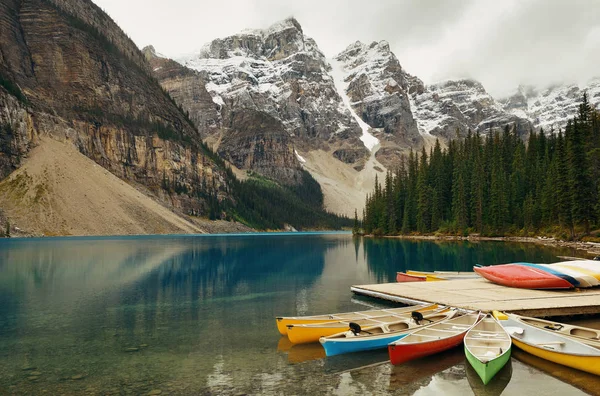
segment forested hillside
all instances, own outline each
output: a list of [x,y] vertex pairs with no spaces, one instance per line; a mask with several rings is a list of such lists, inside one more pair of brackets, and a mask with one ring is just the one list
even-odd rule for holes
[[531,131],[528,141],[522,141],[507,125],[503,132],[491,133],[485,137],[469,132],[465,139],[450,141],[448,149],[442,150],[439,141],[430,152],[410,153],[394,173],[388,172],[384,181],[378,181],[373,192],[367,198],[366,208],[363,214],[363,230],[365,234],[388,235],[416,233],[427,234],[436,232],[464,235],[475,233],[488,236],[511,235],[550,234],[569,239],[597,233],[600,215],[600,113],[591,107],[585,94],[578,115],[570,120],[564,131]]

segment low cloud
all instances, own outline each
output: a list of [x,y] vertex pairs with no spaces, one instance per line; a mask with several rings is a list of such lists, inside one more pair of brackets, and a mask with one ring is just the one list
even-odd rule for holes
[[193,52],[212,39],[234,34],[246,28],[263,28],[290,15],[296,17],[307,34],[315,39],[327,56],[332,57],[357,39],[364,42],[387,40],[405,69],[428,83],[450,78],[469,77],[481,81],[489,92],[498,97],[511,93],[520,84],[546,85],[563,82],[584,82],[600,74],[600,7],[597,0],[502,0],[429,1],[425,0],[380,0],[376,1],[342,0],[323,1],[243,0],[226,2],[182,0],[159,1],[155,0],[94,0],[112,16],[140,47],[151,43],[161,52],[171,57]]

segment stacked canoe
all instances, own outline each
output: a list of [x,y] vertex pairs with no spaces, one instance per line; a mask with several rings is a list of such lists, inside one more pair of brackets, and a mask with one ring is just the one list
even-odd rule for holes
[[397,272],[396,279],[397,282],[406,282],[443,281],[450,280],[469,279],[476,278],[479,276],[474,272],[465,272],[443,271],[438,271],[430,272],[420,271],[408,270],[405,272]]
[[498,284],[510,287],[533,289],[560,289],[587,288],[600,285],[600,261],[588,260],[577,260],[556,263],[552,264],[540,264],[526,263],[522,262],[484,267],[474,267],[475,272],[486,279]]

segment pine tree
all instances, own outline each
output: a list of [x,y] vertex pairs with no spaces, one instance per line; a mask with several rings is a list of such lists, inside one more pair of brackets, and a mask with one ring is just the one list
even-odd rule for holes
[[461,144],[456,156],[453,176],[452,191],[452,201],[453,217],[458,231],[462,233],[468,228],[468,206],[465,181],[465,165],[463,160],[464,156],[464,146]]
[[357,209],[355,209],[354,219],[353,230],[353,235],[358,235],[360,232],[360,228],[358,218]]
[[486,183],[485,170],[483,162],[481,149],[478,145],[476,148],[473,174],[473,181],[471,185],[472,191],[472,203],[471,201],[472,209],[471,210],[474,228],[481,234],[483,234],[484,220],[484,211],[485,199]]
[[417,185],[417,230],[421,233],[426,233],[430,232],[431,218],[431,189],[428,183],[428,172],[427,155],[425,149],[423,148],[418,174]]
[[[572,123],[567,126],[567,148],[568,172],[573,225],[582,225],[586,234],[590,232],[590,220],[594,217],[591,186],[591,181],[588,174],[589,169],[587,169],[584,135],[584,127],[575,119]],[[574,236],[574,229],[572,229],[572,236]]]

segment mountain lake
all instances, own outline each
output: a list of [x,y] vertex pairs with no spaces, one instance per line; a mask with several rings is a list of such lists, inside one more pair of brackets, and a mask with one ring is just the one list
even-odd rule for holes
[[320,314],[394,306],[381,301],[352,295],[350,285],[395,281],[395,272],[407,269],[469,271],[475,263],[486,265],[518,261],[539,262],[558,262],[557,255],[573,255],[573,251],[533,245],[497,242],[444,242],[354,238],[348,233],[261,234],[190,236],[82,237],[0,240],[0,394],[55,395],[289,395],[296,394],[375,395],[386,394],[409,395],[573,395],[600,390],[600,378],[535,358],[514,348],[512,360],[485,389],[465,359],[462,348],[397,366],[387,363],[387,350],[326,357],[320,344],[292,345],[276,330],[275,317]]

